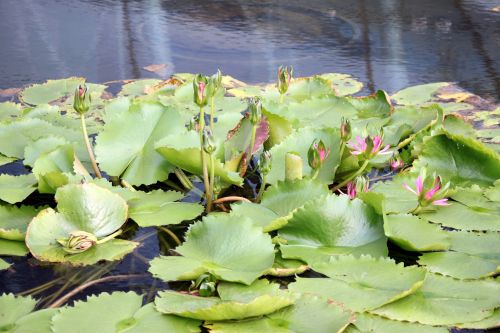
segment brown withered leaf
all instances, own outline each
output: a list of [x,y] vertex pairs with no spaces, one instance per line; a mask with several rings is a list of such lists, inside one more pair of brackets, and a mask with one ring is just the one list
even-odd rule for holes
[[21,88],[8,88],[6,89],[0,89],[0,95],[5,97],[9,97],[14,95],[18,93],[23,89]]

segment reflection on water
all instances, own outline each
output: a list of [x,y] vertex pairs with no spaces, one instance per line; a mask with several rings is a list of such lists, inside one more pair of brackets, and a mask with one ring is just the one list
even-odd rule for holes
[[226,73],[249,82],[273,81],[278,64],[293,64],[299,76],[323,72],[343,72],[353,74],[367,84],[366,93],[378,87],[393,91],[409,85],[434,81],[457,81],[464,87],[484,97],[500,98],[500,13],[492,11],[496,1],[486,0],[355,0],[351,1],[335,0],[244,1],[148,0],[74,0],[1,0],[0,5],[0,89],[43,80],[80,74],[95,82],[153,76],[141,68],[152,63],[167,63],[170,72],[195,72],[212,73],[219,67]]

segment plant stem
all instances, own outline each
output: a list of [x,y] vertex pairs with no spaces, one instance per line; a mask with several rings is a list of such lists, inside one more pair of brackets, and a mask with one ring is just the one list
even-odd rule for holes
[[165,227],[161,226],[158,228],[165,232],[174,240],[177,245],[181,245],[182,243],[176,235],[172,231]]
[[279,99],[280,104],[283,104],[284,100],[284,94],[280,94],[280,101]]
[[131,184],[126,181],[127,180],[122,179],[121,182],[122,186],[123,186],[133,192],[136,192],[137,191]]
[[86,146],[92,165],[92,167],[97,178],[102,178],[102,175],[97,165],[91,145],[89,139],[86,127],[85,117],[84,114],[80,114],[81,121],[81,125]]
[[369,160],[365,160],[365,161],[359,169],[352,175],[336,186],[332,189],[332,192],[334,192],[343,187],[352,180],[358,176],[362,174],[368,165],[369,164]]
[[215,177],[215,166],[213,154],[209,154],[210,162],[210,171],[209,190],[210,194],[209,198],[207,202],[207,212],[210,212],[212,208],[213,191],[214,187]]
[[215,98],[213,97],[211,97],[210,102],[211,107],[210,120],[210,128],[213,133],[214,123],[214,117],[215,107],[214,102]]
[[413,134],[406,139],[399,143],[397,147],[398,150],[403,148],[409,144],[420,132],[428,130],[430,128],[437,123],[437,120],[433,120],[425,127],[416,133]]
[[183,170],[179,168],[175,168],[174,171],[175,174],[181,183],[187,190],[191,190],[194,187],[192,183],[187,176],[183,171]]
[[[205,189],[205,193],[206,201],[211,203],[211,197],[209,180],[207,164],[206,157],[205,153],[203,149],[203,133],[205,125],[204,112],[204,111],[203,107],[200,107],[200,117],[199,122],[200,126],[199,130],[200,142],[200,149],[202,165],[203,178]],[[208,203],[207,205],[207,212],[208,210]]]
[[258,124],[254,124],[252,128],[251,139],[250,147],[249,148],[249,152],[247,156],[247,166],[249,165],[253,155],[253,153],[256,137],[256,133]]
[[260,202],[265,189],[266,183],[266,175],[263,174],[261,177],[261,185],[259,189],[259,191],[256,198],[256,202]]
[[83,290],[93,285],[104,282],[115,280],[120,280],[132,278],[146,277],[146,274],[132,274],[130,275],[119,275],[109,276],[95,280],[90,281],[79,286],[66,294],[48,306],[48,308],[56,308],[60,306],[69,300],[69,299]]
[[221,198],[220,198],[212,202],[215,204],[226,202],[236,201],[251,202],[249,199],[243,197],[235,196],[229,196]]
[[115,232],[110,235],[107,236],[96,242],[97,244],[101,244],[106,242],[118,236],[122,233],[122,230],[120,228],[119,230]]

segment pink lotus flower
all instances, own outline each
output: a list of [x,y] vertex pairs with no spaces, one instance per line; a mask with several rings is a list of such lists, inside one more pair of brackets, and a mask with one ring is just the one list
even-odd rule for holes
[[347,194],[349,198],[351,200],[355,198],[357,193],[356,188],[356,187],[355,183],[351,181],[347,185]]
[[390,162],[390,166],[393,172],[398,171],[398,170],[403,168],[404,166],[404,161],[399,158],[395,159]]
[[355,198],[356,197],[358,192],[368,192],[369,186],[369,179],[363,176],[359,176],[354,179],[356,180],[350,181],[347,185],[347,194],[351,200]]
[[418,196],[419,200],[419,206],[423,207],[431,204],[437,206],[446,206],[450,205],[448,202],[448,198],[445,198],[449,186],[449,182],[442,188],[441,179],[439,176],[434,176],[434,180],[433,184],[431,188],[427,190],[424,189],[425,173],[425,169],[417,178],[415,182],[415,190],[406,184],[402,184],[404,188]]
[[387,145],[382,149],[383,144],[381,135],[377,135],[373,137],[369,136],[363,139],[359,136],[356,137],[356,143],[351,143],[347,146],[352,149],[351,153],[354,155],[362,155],[368,159],[373,157],[379,154],[382,155],[391,154],[390,150],[389,152],[390,145]]

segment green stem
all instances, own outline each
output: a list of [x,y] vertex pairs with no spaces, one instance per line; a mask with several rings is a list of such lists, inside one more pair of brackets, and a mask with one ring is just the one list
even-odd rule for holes
[[119,230],[110,235],[105,237],[100,240],[99,240],[95,243],[99,244],[102,244],[112,239],[113,239],[118,236],[122,233],[122,230],[120,228]]
[[126,181],[127,180],[122,179],[121,182],[122,186],[128,189],[133,192],[136,192],[136,190],[131,184]]
[[311,176],[311,179],[314,179],[312,180],[316,179],[319,174],[320,168],[320,167],[318,168],[313,170],[313,172]]
[[410,142],[414,140],[414,139],[420,132],[428,130],[430,128],[437,123],[437,120],[433,120],[425,127],[416,133],[413,134],[406,139],[399,143],[397,147],[398,150],[403,148],[409,144]]
[[184,173],[182,169],[178,168],[175,168],[174,171],[175,174],[181,183],[187,190],[191,190],[194,187],[192,183],[185,173]]
[[247,159],[247,166],[249,165],[253,155],[253,152],[256,138],[257,124],[254,124],[252,128],[251,139],[250,148],[249,146],[249,151]]
[[214,117],[215,107],[214,102],[215,98],[213,97],[212,96],[210,103],[211,107],[210,114],[210,128],[213,133],[214,125]]
[[163,231],[169,235],[174,241],[177,245],[181,245],[182,243],[176,235],[172,231],[165,227],[161,226],[158,228]]
[[366,160],[358,170],[352,175],[343,181],[332,189],[332,192],[334,192],[345,186],[348,183],[358,176],[362,174],[368,165],[369,164],[369,160]]
[[283,104],[284,100],[284,94],[280,94],[280,101],[279,99],[280,104]]
[[213,154],[211,154],[209,155],[210,161],[210,174],[209,189],[210,195],[209,200],[207,203],[207,212],[210,212],[212,208],[213,191],[214,187],[215,177],[215,163],[214,159]]
[[205,195],[207,203],[207,212],[208,210],[208,202],[212,203],[211,202],[211,198],[209,182],[208,170],[205,152],[204,153],[203,146],[203,133],[205,125],[204,115],[204,111],[203,107],[200,107],[200,115],[199,124],[200,126],[199,130],[200,142],[200,150],[202,165],[203,178],[205,189]]
[[86,124],[84,114],[80,114],[81,121],[81,125],[83,133],[85,144],[86,142],[86,147],[90,158],[95,175],[99,178],[103,178],[102,177],[101,173],[97,165],[90,143],[86,127]]
[[256,202],[260,202],[265,189],[266,183],[266,175],[263,174],[261,178],[261,185],[259,189],[259,191],[256,198]]

